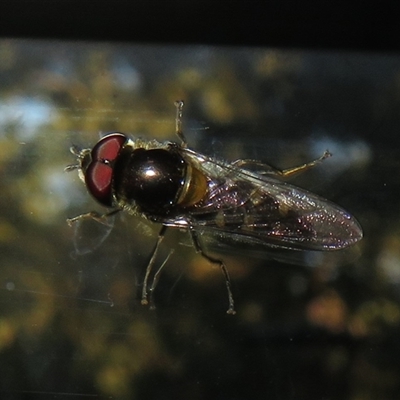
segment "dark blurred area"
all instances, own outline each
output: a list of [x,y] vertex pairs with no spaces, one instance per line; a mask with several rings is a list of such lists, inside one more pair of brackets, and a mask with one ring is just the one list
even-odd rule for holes
[[0,37],[35,38],[61,40],[99,40],[141,43],[166,44],[195,44],[249,46],[264,46],[286,48],[308,48],[374,51],[398,51],[400,47],[399,41],[398,4],[395,0],[370,4],[337,0],[323,3],[311,0],[298,2],[286,1],[235,0],[228,3],[209,0],[174,1],[146,0],[129,1],[125,0],[111,1],[106,0],[92,1],[64,0],[53,1],[45,0],[3,0],[0,5]]
[[[90,398],[125,399],[395,399],[400,397],[400,212],[398,150],[400,146],[400,58],[394,54],[214,47],[2,39],[0,43],[0,179],[0,392],[3,399]],[[184,128],[191,149],[231,161],[241,158],[258,159],[284,169],[317,158],[328,148],[334,156],[292,182],[339,204],[355,216],[364,229],[365,237],[351,255],[339,253],[320,254],[305,266],[264,254],[246,252],[246,248],[220,249],[232,278],[238,315],[226,316],[227,298],[221,271],[196,254],[184,232],[170,232],[162,246],[159,263],[175,249],[161,276],[155,295],[156,311],[140,305],[140,292],[145,268],[160,228],[136,217],[116,215],[107,226],[86,221],[69,228],[65,219],[90,210],[101,211],[74,172],[64,173],[65,166],[76,162],[69,150],[72,144],[90,148],[105,132],[118,131],[147,139],[174,140],[175,118],[174,100],[185,99]]]

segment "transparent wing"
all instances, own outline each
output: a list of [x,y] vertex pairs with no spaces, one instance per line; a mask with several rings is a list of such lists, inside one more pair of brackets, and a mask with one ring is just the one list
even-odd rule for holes
[[[166,221],[167,225],[182,226],[182,220],[186,220],[190,228],[205,232],[211,230],[220,238],[248,244],[261,243],[270,247],[306,250],[334,250],[344,248],[357,242],[362,236],[362,230],[356,219],[340,207],[310,192],[278,180],[272,175],[262,175],[200,154],[188,149],[182,149],[182,155],[193,165],[204,173],[209,179],[208,196],[199,203],[187,210],[189,217],[183,215],[172,220]],[[270,170],[266,164],[265,171]]]
[[229,232],[216,231],[207,227],[205,228],[199,228],[199,237],[203,248],[209,251],[232,256],[245,257],[262,260],[275,260],[281,263],[305,266],[310,267],[315,267],[323,265],[328,266],[339,266],[349,264],[358,259],[360,255],[360,250],[359,246],[352,246],[332,251],[309,249],[302,249],[284,246],[276,246],[262,240],[252,237],[241,235],[236,235]]

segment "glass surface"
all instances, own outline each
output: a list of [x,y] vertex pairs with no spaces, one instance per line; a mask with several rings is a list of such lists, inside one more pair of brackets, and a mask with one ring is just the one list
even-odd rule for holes
[[[394,55],[296,51],[255,48],[186,47],[2,40],[0,44],[0,249],[0,390],[2,399],[94,398],[115,399],[358,399],[392,399],[400,397],[400,145],[400,58]],[[90,211],[106,212],[87,192],[76,171],[64,172],[66,166],[77,162],[69,150],[70,146],[92,147],[105,132],[120,131],[138,138],[176,141],[174,100],[184,99],[183,127],[190,149],[231,162],[240,158],[258,160],[286,169],[320,157],[327,148],[334,156],[290,181],[344,207],[360,221],[365,237],[351,252],[336,252],[296,255],[280,252],[279,256],[241,246],[218,246],[212,238],[204,238],[206,250],[223,259],[230,273],[237,315],[226,315],[228,301],[224,278],[219,268],[196,254],[187,233],[169,229],[156,262],[158,266],[171,254],[155,290],[155,311],[140,304],[141,285],[160,227],[138,216],[119,213],[103,224],[87,220],[68,226],[66,219]]]

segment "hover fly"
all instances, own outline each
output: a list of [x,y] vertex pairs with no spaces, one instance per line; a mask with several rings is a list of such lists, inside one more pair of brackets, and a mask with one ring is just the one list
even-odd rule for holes
[[340,207],[314,194],[279,180],[310,169],[331,155],[328,150],[318,159],[296,167],[280,170],[255,160],[240,159],[233,162],[227,162],[201,154],[189,148],[182,130],[182,101],[176,101],[176,133],[181,143],[138,140],[134,140],[122,133],[113,132],[100,139],[92,149],[78,149],[72,146],[71,151],[77,158],[77,164],[66,166],[67,171],[77,169],[90,194],[102,205],[111,210],[102,215],[93,211],[67,220],[70,224],[81,219],[92,218],[101,222],[107,217],[120,211],[141,216],[153,222],[161,224],[159,235],[146,270],[142,292],[142,304],[152,304],[152,297],[163,263],[154,275],[151,286],[148,281],[159,249],[168,228],[176,228],[188,231],[196,251],[210,262],[219,265],[225,277],[229,303],[227,314],[235,314],[230,278],[224,261],[208,254],[201,244],[201,236],[206,233],[229,237],[238,243],[258,243],[268,249],[310,250],[325,251],[343,249],[359,241],[362,237],[362,229],[354,217]]

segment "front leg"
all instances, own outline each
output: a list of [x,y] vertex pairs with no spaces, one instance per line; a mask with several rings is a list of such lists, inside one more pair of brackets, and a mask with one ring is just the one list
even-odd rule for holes
[[78,215],[78,216],[72,218],[68,218],[67,221],[68,225],[71,226],[78,221],[88,219],[92,219],[102,224],[107,225],[108,225],[107,220],[109,217],[114,215],[120,211],[122,211],[120,209],[116,209],[104,214],[101,214],[95,211],[90,212]]

